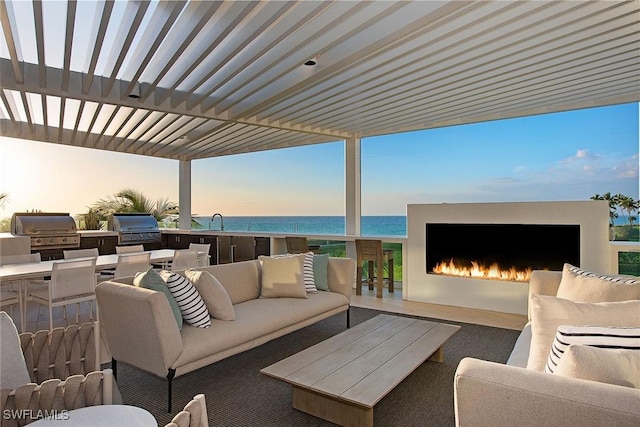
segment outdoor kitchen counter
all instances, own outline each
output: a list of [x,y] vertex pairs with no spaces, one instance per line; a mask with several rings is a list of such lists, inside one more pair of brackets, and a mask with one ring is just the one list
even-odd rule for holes
[[296,233],[269,232],[249,231],[226,231],[202,229],[193,229],[189,230],[183,229],[161,229],[162,234],[188,234],[201,235],[224,236],[237,236],[260,237],[267,237],[277,239],[283,239],[288,236],[304,236],[312,240],[347,241],[352,242],[358,239],[383,240],[383,242],[396,243],[401,243],[406,244],[407,240],[407,236],[358,236],[350,234],[318,234]]
[[78,233],[79,233],[81,237],[106,237],[113,236],[117,237],[118,236],[118,232],[114,231],[98,230],[79,230]]

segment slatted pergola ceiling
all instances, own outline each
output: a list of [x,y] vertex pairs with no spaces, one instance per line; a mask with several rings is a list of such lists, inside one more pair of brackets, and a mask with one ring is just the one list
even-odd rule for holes
[[[639,1],[488,1],[476,2],[454,1],[127,1],[1,1],[0,8],[2,31],[0,63],[0,135],[167,158],[186,160],[303,145],[513,117],[640,101]],[[303,64],[312,58],[318,62],[314,67]]]

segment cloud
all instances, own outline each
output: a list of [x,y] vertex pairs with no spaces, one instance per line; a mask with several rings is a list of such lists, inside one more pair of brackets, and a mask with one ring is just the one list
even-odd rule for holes
[[560,161],[560,163],[572,163],[577,161],[596,160],[600,158],[600,155],[595,155],[591,153],[589,149],[578,149],[575,155],[567,158]]

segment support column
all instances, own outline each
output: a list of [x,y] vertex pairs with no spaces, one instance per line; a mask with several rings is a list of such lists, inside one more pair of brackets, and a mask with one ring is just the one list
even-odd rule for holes
[[188,230],[191,229],[191,160],[180,160],[179,163],[179,228]]
[[[361,138],[353,138],[345,140],[345,216],[346,234],[359,236],[361,233]],[[347,242],[346,249],[346,255],[351,258],[356,259],[355,242]]]

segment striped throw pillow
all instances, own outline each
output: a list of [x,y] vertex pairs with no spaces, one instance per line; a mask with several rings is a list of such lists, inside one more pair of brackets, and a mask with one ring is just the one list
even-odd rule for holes
[[565,352],[570,345],[583,345],[607,349],[614,349],[635,350],[640,351],[640,328],[622,327],[590,326],[576,326],[560,325],[557,330],[544,371],[548,373],[553,373],[558,365]]
[[161,275],[165,281],[179,308],[185,322],[196,327],[207,328],[211,325],[211,318],[204,301],[195,287],[192,282],[185,277],[177,273],[173,272],[163,271]]
[[600,274],[580,269],[578,267],[567,264],[567,269],[571,272],[576,275],[593,278],[595,278],[616,283],[632,285],[630,284],[640,284],[640,282],[637,278],[633,277],[625,276],[612,276]]

